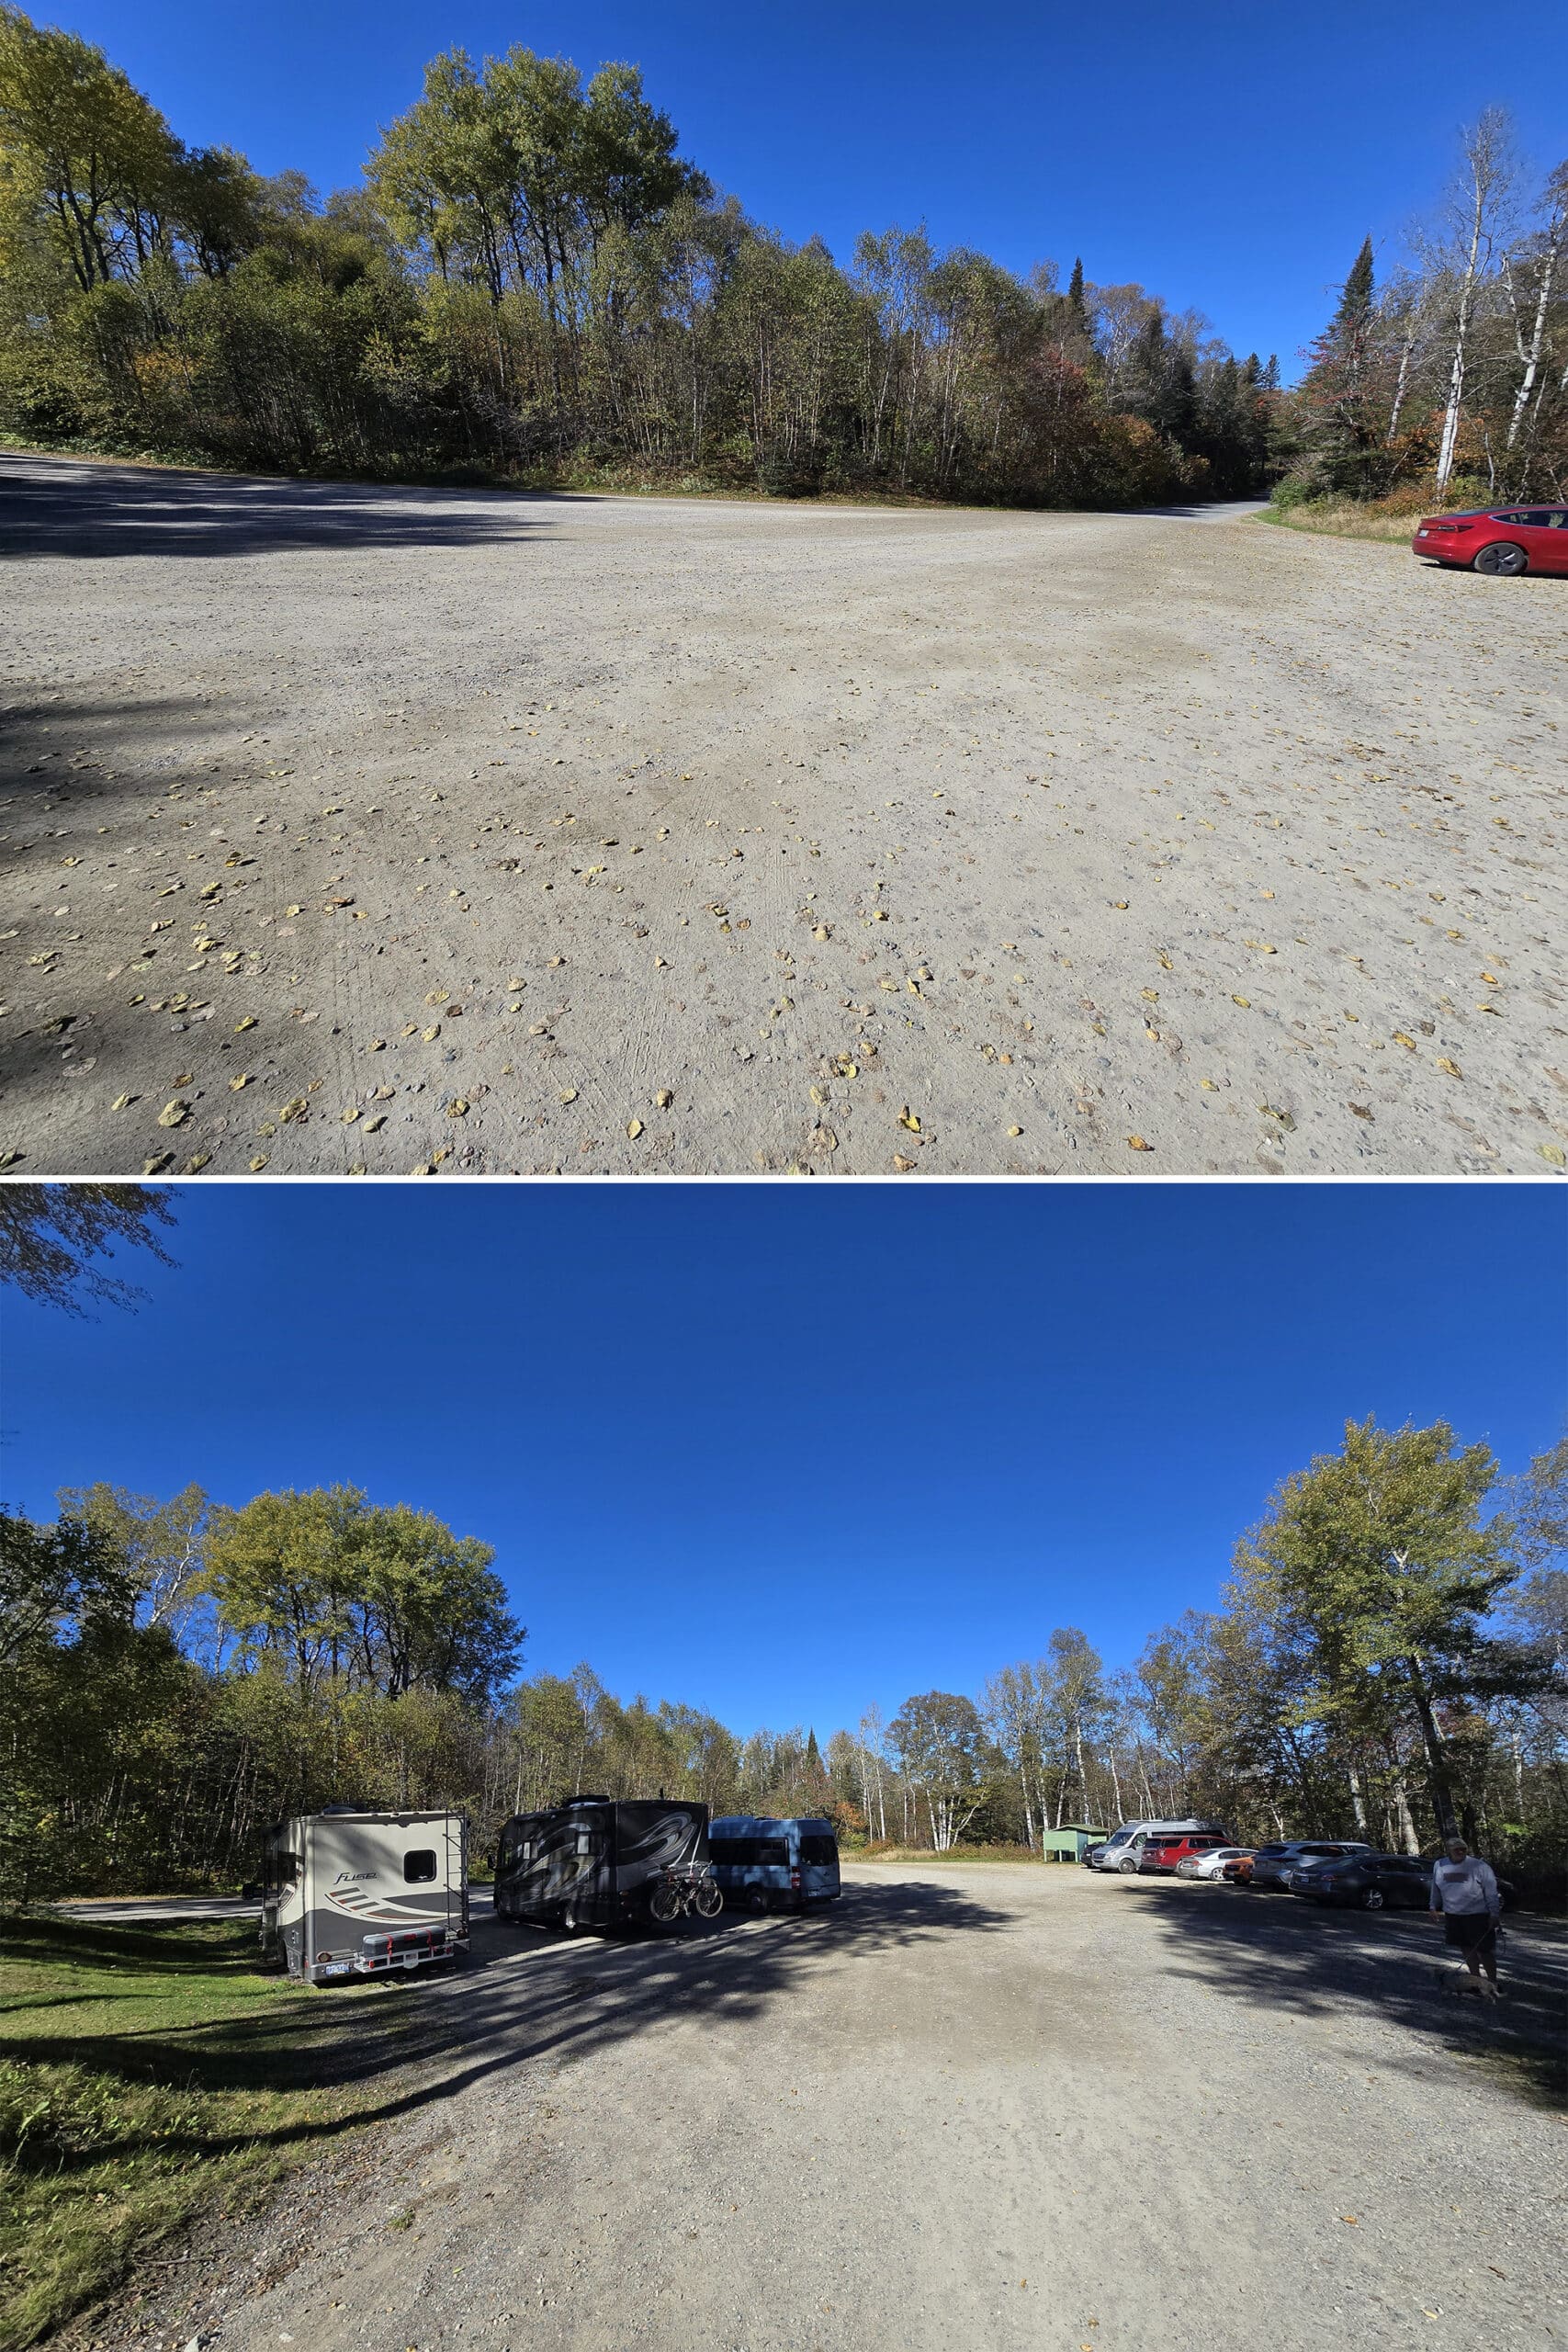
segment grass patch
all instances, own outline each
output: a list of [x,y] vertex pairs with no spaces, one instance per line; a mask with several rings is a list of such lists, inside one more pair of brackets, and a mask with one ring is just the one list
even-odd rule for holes
[[1462,511],[1494,503],[1494,494],[1483,481],[1456,475],[1439,497],[1429,483],[1405,485],[1377,500],[1362,501],[1330,496],[1303,497],[1300,484],[1288,480],[1278,487],[1260,519],[1288,528],[1388,544],[1411,542],[1417,522],[1428,514]]
[[939,1853],[924,1848],[913,1848],[890,1842],[872,1844],[859,1848],[842,1847],[843,1860],[877,1862],[1032,1864],[1042,1867],[1042,1858],[1037,1851],[1021,1844],[956,1845],[947,1851]]
[[1392,516],[1375,506],[1350,501],[1305,501],[1287,508],[1271,505],[1263,512],[1262,520],[1291,529],[1389,543],[1409,543],[1415,526],[1408,513]]
[[49,1915],[5,1922],[0,1944],[0,2352],[19,2352],[108,2292],[141,2257],[209,2205],[235,2206],[346,2127],[372,2094],[376,2072],[395,2061],[403,2012],[376,1985],[321,1994],[259,1972],[254,1924],[228,1921],[127,1927]]

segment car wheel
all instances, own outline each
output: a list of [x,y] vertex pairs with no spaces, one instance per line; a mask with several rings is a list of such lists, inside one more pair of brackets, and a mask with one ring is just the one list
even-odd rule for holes
[[1360,1907],[1369,1911],[1376,1911],[1385,1907],[1385,1896],[1380,1889],[1374,1886],[1367,1889],[1360,1897]]
[[1525,550],[1514,543],[1499,542],[1487,545],[1479,550],[1473,561],[1473,570],[1491,576],[1515,577],[1524,573],[1529,568],[1529,560]]
[[1136,1861],[1129,1859],[1121,1862],[1117,1867],[1120,1873],[1128,1875],[1136,1874],[1139,1867]]

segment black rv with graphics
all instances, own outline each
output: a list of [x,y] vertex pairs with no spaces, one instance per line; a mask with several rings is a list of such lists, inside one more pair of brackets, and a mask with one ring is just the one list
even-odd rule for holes
[[548,1811],[511,1818],[501,1831],[493,1903],[498,1917],[512,1922],[562,1927],[569,1933],[647,1921],[651,1890],[666,1868],[705,1868],[709,1861],[707,1805],[667,1800],[618,1800],[586,1794]]

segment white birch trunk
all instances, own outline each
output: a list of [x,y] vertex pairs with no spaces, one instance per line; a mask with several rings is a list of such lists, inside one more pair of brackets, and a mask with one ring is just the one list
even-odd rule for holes
[[1463,266],[1461,271],[1449,389],[1436,472],[1436,491],[1441,496],[1452,473],[1462,412],[1468,345],[1483,246],[1489,244],[1489,219],[1500,191],[1502,124],[1495,115],[1483,115],[1468,142],[1467,156],[1470,171]]
[[1560,241],[1563,221],[1554,221],[1551,239],[1546,254],[1528,351],[1518,332],[1516,313],[1516,334],[1524,368],[1513,405],[1506,447],[1514,449],[1540,369],[1549,307],[1561,247]]

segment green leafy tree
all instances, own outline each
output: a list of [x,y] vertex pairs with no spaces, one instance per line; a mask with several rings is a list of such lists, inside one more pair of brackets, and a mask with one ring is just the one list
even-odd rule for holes
[[142,1248],[167,1266],[175,1262],[162,1247],[155,1227],[175,1222],[165,1197],[145,1186],[125,1183],[6,1183],[0,1186],[0,1277],[34,1300],[80,1315],[84,1300],[129,1307],[145,1294],[101,1270],[95,1261],[111,1254],[116,1248]]
[[135,1591],[137,1622],[147,1624],[166,1623],[186,1643],[193,1622],[204,1606],[208,1553],[212,1538],[228,1516],[194,1483],[166,1502],[99,1481],[84,1488],[62,1487],[57,1498],[62,1520],[76,1521],[101,1538],[109,1555],[118,1560]]
[[454,1692],[476,1704],[487,1702],[513,1669],[524,1634],[505,1606],[504,1588],[491,1571],[493,1551],[477,1539],[457,1537],[435,1517],[400,1506],[372,1508],[360,1489],[338,1487],[259,1496],[227,1521],[210,1539],[207,1577],[222,1623],[239,1638],[246,1657],[269,1658],[307,1689],[328,1683],[377,1691],[394,1701],[416,1687]]
[[1343,1446],[1284,1482],[1263,1521],[1237,1548],[1237,1581],[1251,1605],[1294,1626],[1309,1648],[1316,1707],[1325,1713],[1349,1708],[1390,1719],[1411,1718],[1418,1730],[1433,1815],[1442,1837],[1457,1833],[1453,1768],[1438,1719],[1443,1699],[1461,1699],[1492,1679],[1483,1621],[1517,1577],[1506,1522],[1482,1515],[1497,1474],[1495,1459],[1485,1446],[1462,1447],[1447,1423],[1386,1432],[1369,1420],[1347,1424]]
[[63,1517],[53,1526],[42,1527],[17,1514],[0,1511],[0,1668],[15,1669],[28,1655],[99,1619],[128,1620],[134,1606],[136,1587],[115,1546],[101,1531],[79,1518]]
[[889,1727],[888,1736],[903,1772],[925,1804],[933,1849],[949,1851],[973,1820],[988,1795],[997,1765],[976,1702],[961,1694],[933,1690],[907,1700]]

